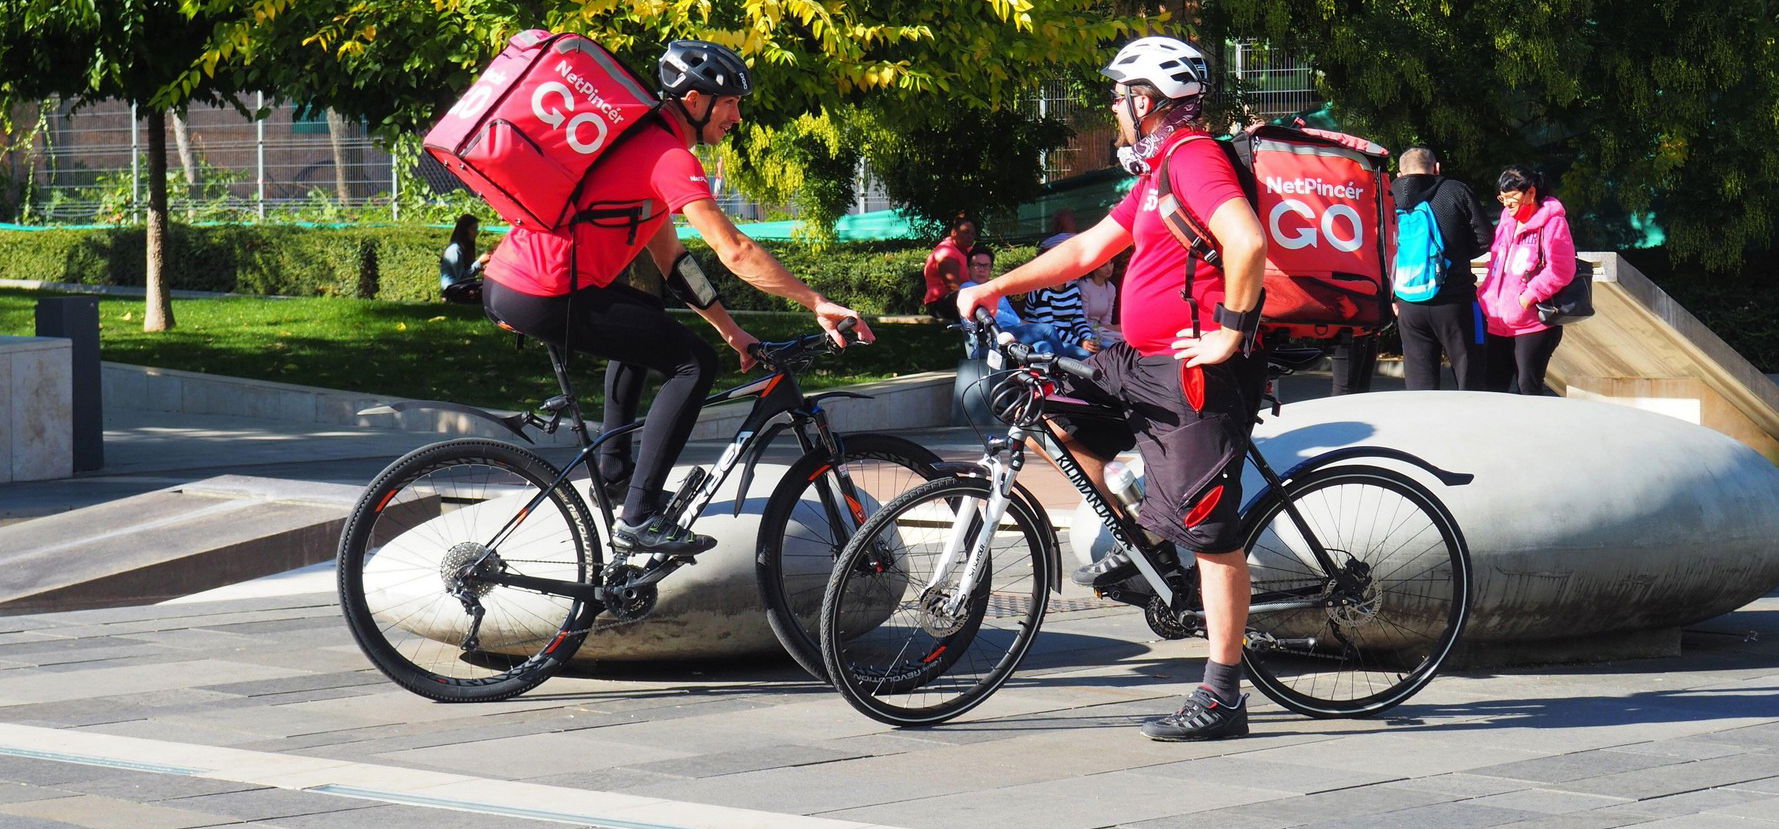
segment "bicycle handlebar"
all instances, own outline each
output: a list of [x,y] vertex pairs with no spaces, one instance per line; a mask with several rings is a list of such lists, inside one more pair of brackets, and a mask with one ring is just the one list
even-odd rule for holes
[[1052,366],[1070,375],[1084,380],[1093,381],[1098,377],[1097,371],[1085,363],[1075,359],[1046,352],[1037,352],[1031,346],[1013,339],[1011,335],[1000,330],[992,315],[986,308],[977,307],[973,315],[973,323],[966,322],[966,333],[975,334],[967,329],[971,323],[984,331],[995,348],[1015,365],[1037,367]]
[[[806,366],[809,359],[819,354],[833,353],[843,348],[834,343],[830,334],[825,331],[778,342],[756,342],[748,347],[748,354],[762,364],[778,370],[794,372]],[[848,346],[860,342],[855,334],[858,323],[857,318],[847,317],[836,325],[835,332],[839,333]]]

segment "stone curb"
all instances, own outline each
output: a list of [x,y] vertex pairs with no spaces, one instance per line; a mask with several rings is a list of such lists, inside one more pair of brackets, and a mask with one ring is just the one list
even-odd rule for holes
[[[362,410],[394,402],[399,398],[274,382],[108,362],[102,364],[102,398],[109,407],[133,410],[256,418],[312,426],[348,428],[375,428],[472,436],[512,437],[503,428],[463,413],[431,409],[379,415],[359,415]],[[840,431],[908,429],[948,425],[953,372],[928,372],[848,387],[846,391],[871,398],[831,400],[830,422]],[[690,440],[722,439],[733,435],[750,408],[745,402],[711,408],[704,412]],[[552,435],[532,434],[544,445],[574,445],[573,435],[565,430]],[[493,411],[501,417],[511,412]]]

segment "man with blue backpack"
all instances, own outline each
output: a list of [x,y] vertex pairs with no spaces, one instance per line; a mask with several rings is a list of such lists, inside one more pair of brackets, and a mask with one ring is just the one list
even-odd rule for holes
[[1397,241],[1393,272],[1396,311],[1403,352],[1406,389],[1439,389],[1442,354],[1451,363],[1458,390],[1482,390],[1483,373],[1481,343],[1482,327],[1476,302],[1476,281],[1468,262],[1488,251],[1493,233],[1472,190],[1465,183],[1440,176],[1437,155],[1427,147],[1414,147],[1402,152],[1392,190],[1397,212]]

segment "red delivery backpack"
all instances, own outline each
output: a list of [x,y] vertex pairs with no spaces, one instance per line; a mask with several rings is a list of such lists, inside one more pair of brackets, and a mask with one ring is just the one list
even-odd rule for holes
[[575,198],[589,170],[624,137],[634,133],[661,104],[645,82],[600,45],[578,34],[529,30],[516,35],[471,88],[425,136],[423,146],[511,224],[541,230],[557,230],[573,219]]
[[[1391,291],[1388,277],[1394,242],[1394,205],[1387,168],[1388,151],[1367,139],[1329,131],[1265,125],[1217,142],[1229,157],[1268,237],[1262,330],[1295,338],[1326,339],[1375,333],[1391,320]],[[1172,232],[1195,256],[1220,267],[1221,254],[1207,227],[1173,196],[1164,157],[1158,183],[1158,207]],[[1188,293],[1195,266],[1188,260]]]

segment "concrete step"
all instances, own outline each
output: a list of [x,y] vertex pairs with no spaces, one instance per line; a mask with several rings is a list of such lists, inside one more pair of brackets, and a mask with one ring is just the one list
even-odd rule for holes
[[225,475],[7,526],[0,528],[0,615],[147,604],[310,565],[333,557],[344,519],[361,490],[356,486]]

